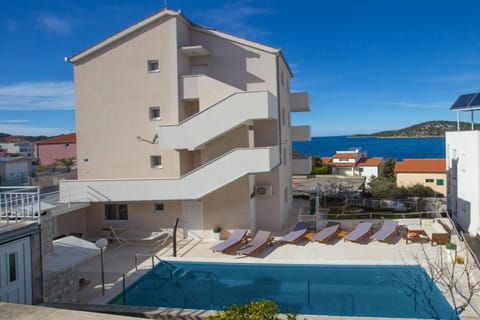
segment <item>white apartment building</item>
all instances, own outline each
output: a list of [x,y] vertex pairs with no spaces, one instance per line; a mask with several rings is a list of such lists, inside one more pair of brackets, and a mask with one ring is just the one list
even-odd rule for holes
[[[450,109],[457,112],[457,132],[446,132],[446,153],[447,187],[447,203],[449,212],[454,220],[460,225],[463,230],[474,236],[480,234],[480,131],[474,129],[474,112],[480,110],[480,93],[473,93],[459,96]],[[460,131],[460,114],[467,111],[471,117],[471,131]]]
[[473,235],[480,234],[480,131],[477,130],[473,131],[468,131],[446,132],[447,194],[448,208],[453,218],[461,227],[465,231]]
[[283,227],[292,204],[291,174],[292,170],[291,140],[310,140],[310,127],[290,125],[290,112],[309,111],[308,93],[291,93],[289,84],[292,73],[281,50],[194,24],[179,12],[165,8],[69,58],[74,67],[76,106],[78,180],[60,182],[60,194],[62,202],[88,202],[92,204],[87,210],[86,235],[96,236],[102,227],[109,225],[153,231],[172,226],[175,218],[180,217],[186,238],[211,238],[213,226],[220,226],[223,231],[238,228],[259,229],[278,231]]

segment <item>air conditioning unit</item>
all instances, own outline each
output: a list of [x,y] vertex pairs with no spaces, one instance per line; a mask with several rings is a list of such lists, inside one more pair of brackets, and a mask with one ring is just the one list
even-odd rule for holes
[[265,186],[255,186],[255,195],[260,196],[271,196],[272,194],[272,186],[268,185],[263,185]]

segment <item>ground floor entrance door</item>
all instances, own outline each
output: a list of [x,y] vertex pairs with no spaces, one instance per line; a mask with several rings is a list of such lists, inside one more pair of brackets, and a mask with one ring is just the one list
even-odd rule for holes
[[202,201],[183,201],[184,225],[184,237],[191,239],[201,239],[204,237],[203,232],[203,208]]
[[0,301],[21,304],[32,304],[32,288],[31,265],[31,255],[30,240],[29,236],[24,238],[0,245]]

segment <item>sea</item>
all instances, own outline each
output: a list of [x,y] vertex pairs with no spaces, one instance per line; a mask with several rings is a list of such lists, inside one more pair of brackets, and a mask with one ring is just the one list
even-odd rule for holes
[[431,159],[438,158],[446,158],[445,148],[445,137],[407,138],[389,138],[367,137],[331,136],[329,137],[312,137],[311,141],[293,142],[293,150],[298,151],[306,155],[311,155],[325,157],[331,157],[338,151],[345,151],[359,149],[367,152],[367,156],[374,157],[393,158],[397,160],[427,158]]

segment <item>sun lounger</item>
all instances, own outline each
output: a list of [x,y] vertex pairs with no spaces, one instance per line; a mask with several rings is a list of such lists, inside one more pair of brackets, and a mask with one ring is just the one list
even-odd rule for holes
[[220,251],[223,253],[228,253],[232,251],[235,247],[239,245],[245,240],[247,233],[248,232],[244,229],[235,229],[232,233],[229,238],[225,240],[210,248],[211,250],[215,252]]
[[311,222],[299,222],[295,227],[295,228],[280,239],[279,240],[282,244],[287,243],[291,243],[296,244],[301,240],[304,238],[311,226]]
[[317,241],[321,243],[327,243],[335,237],[336,237],[338,233],[340,230],[340,223],[328,223],[326,227],[321,231],[314,235],[311,240],[313,241]]
[[371,234],[372,230],[372,225],[374,225],[370,222],[361,222],[354,230],[349,233],[344,237],[344,241],[360,242],[365,239]]
[[397,236],[398,234],[398,221],[390,220],[385,220],[383,223],[381,228],[376,233],[372,235],[370,239],[372,240],[376,240],[382,242],[390,242],[396,234]]
[[128,244],[132,244],[132,242],[144,242],[157,243],[163,246],[167,241],[170,237],[170,233],[165,231],[160,231],[152,232],[132,229],[128,229],[123,231],[116,230],[110,226],[110,234],[108,238],[118,242],[119,247]]
[[266,246],[272,243],[272,241],[271,232],[267,231],[259,230],[256,234],[252,241],[246,244],[236,251],[238,255],[239,254],[254,256],[258,255]]

